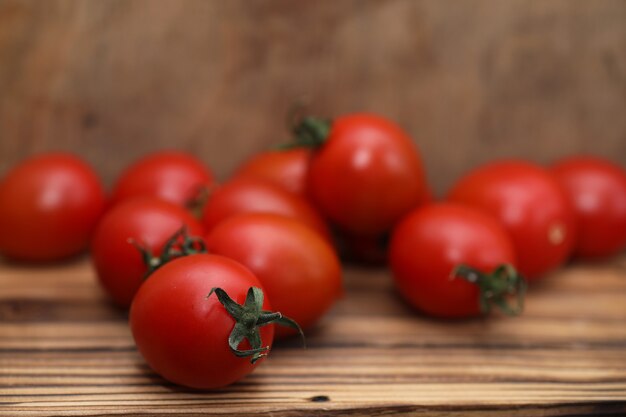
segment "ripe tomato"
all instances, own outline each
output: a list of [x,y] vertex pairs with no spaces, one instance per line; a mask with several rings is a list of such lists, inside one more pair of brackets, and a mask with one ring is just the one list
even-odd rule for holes
[[297,148],[296,149],[269,151],[263,152],[254,156],[241,165],[235,173],[233,178],[248,177],[254,177],[264,179],[273,183],[295,194],[306,197],[306,192],[307,176],[311,152],[309,149]]
[[[481,311],[481,298],[486,302],[501,303],[509,292],[493,293],[489,301],[487,292],[500,283],[497,277],[483,277],[485,286],[482,296],[480,286],[455,276],[453,271],[462,264],[484,273],[489,272],[501,265],[515,265],[515,254],[511,240],[504,228],[496,220],[480,211],[465,206],[448,203],[441,203],[418,208],[406,216],[394,229],[391,240],[389,254],[390,264],[395,282],[402,296],[415,307],[431,315],[448,318],[457,318],[478,315]],[[523,291],[519,286],[514,288]]]
[[297,144],[308,146],[319,146],[310,162],[308,189],[312,199],[321,212],[341,229],[356,235],[376,235],[389,230],[401,217],[418,204],[426,186],[424,172],[419,154],[410,137],[395,124],[381,117],[370,114],[352,114],[337,118],[330,125],[326,122],[306,117],[295,130]]
[[[207,249],[211,253],[222,255],[235,260],[247,267],[256,275],[262,284],[275,309],[295,320],[304,328],[310,327],[327,311],[342,294],[341,269],[339,261],[332,247],[317,233],[298,221],[284,216],[267,213],[247,213],[228,218],[213,228],[206,238]],[[278,335],[290,334],[278,328]]]
[[62,153],[49,153],[27,159],[8,172],[0,184],[0,253],[17,260],[40,262],[57,260],[77,254],[86,248],[94,228],[105,207],[105,193],[99,178],[90,166],[74,155]]
[[589,156],[579,156],[565,159],[558,162],[552,166],[551,170],[565,188],[576,210],[578,221],[578,235],[574,254],[583,258],[596,258],[608,256],[617,253],[626,245],[626,173],[624,169],[606,160]]
[[150,154],[140,159],[126,169],[118,179],[113,190],[112,201],[116,203],[125,199],[142,195],[153,196],[184,206],[194,199],[203,188],[211,186],[214,181],[212,173],[203,163],[193,156],[183,152],[171,151],[163,151]]
[[574,210],[563,188],[547,170],[528,162],[512,160],[505,160],[485,165],[471,172],[459,180],[449,193],[448,200],[482,209],[499,219],[511,235],[516,251],[520,272],[529,279],[535,279],[563,263],[571,253],[575,240],[576,226]]
[[100,283],[114,302],[123,307],[129,307],[136,292],[143,282],[148,268],[141,253],[130,240],[135,242],[156,257],[160,256],[164,245],[171,236],[185,225],[191,236],[202,236],[203,228],[195,218],[183,208],[175,204],[153,197],[144,196],[126,200],[115,206],[103,217],[94,234],[91,247],[92,261]]
[[305,200],[267,181],[256,178],[237,178],[224,184],[212,192],[203,210],[202,220],[206,230],[210,231],[219,223],[232,215],[250,212],[274,213],[297,219],[318,232],[329,240],[330,233],[324,221],[311,205]]
[[[251,372],[259,362],[252,363],[249,358],[236,356],[229,346],[229,338],[237,322],[214,295],[208,296],[214,288],[219,287],[240,305],[246,300],[249,287],[261,288],[259,281],[248,269],[233,260],[218,255],[198,254],[173,260],[154,272],[137,293],[130,310],[130,326],[139,351],[152,369],[165,378],[177,384],[200,389],[213,389],[228,385],[240,379]],[[259,337],[259,348],[270,348],[273,342],[274,326],[259,327],[254,320],[253,329]],[[254,299],[259,310],[271,310],[266,296],[264,300]],[[241,348],[249,349],[250,345],[244,343]]]

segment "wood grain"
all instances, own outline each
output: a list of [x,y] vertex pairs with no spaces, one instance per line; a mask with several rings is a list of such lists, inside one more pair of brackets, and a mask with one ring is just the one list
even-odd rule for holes
[[247,155],[286,139],[284,115],[295,99],[307,95],[313,112],[332,115],[362,110],[379,112],[396,120],[412,135],[422,151],[434,187],[440,193],[469,168],[492,158],[517,156],[543,162],[574,152],[596,152],[626,166],[626,2],[619,0],[508,0],[504,1],[476,0],[445,2],[434,0],[360,0],[295,2],[287,0],[96,0],[0,0],[0,174],[20,159],[35,152],[54,149],[75,151],[93,162],[109,183],[130,161],[149,151],[166,147],[184,148],[201,156],[223,180]]
[[124,314],[109,304],[97,285],[87,260],[44,269],[0,264],[0,416],[76,415],[81,416],[126,415],[141,416],[166,415],[323,416],[387,415],[391,413],[424,416],[618,416],[626,414],[626,262],[623,256],[606,264],[569,266],[530,289],[525,315],[517,318],[493,317],[486,319],[453,322],[429,319],[414,312],[398,299],[386,270],[368,270],[352,266],[345,269],[346,296],[317,328],[308,333],[308,349],[302,350],[296,341],[281,342],[258,370],[234,386],[213,392],[189,391],[162,380],[145,365],[135,349]]

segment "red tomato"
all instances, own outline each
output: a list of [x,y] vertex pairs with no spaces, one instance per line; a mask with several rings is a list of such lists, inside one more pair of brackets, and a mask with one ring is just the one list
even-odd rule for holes
[[516,251],[520,272],[529,279],[534,279],[559,266],[568,258],[575,242],[575,217],[573,208],[564,190],[556,180],[547,170],[528,162],[512,160],[506,160],[492,163],[482,166],[463,177],[451,190],[448,197],[450,201],[466,204],[484,210],[499,219],[511,235]]
[[148,269],[140,252],[128,239],[133,240],[157,257],[161,255],[162,247],[170,237],[184,226],[188,228],[188,233],[193,236],[202,236],[203,228],[195,218],[183,208],[175,204],[153,197],[139,197],[124,201],[114,207],[103,217],[94,234],[91,247],[92,261],[101,284],[115,303],[123,307],[128,307],[138,289],[143,282]]
[[340,228],[355,235],[376,235],[387,231],[404,215],[419,203],[426,187],[425,176],[419,154],[410,137],[395,124],[381,117],[370,114],[354,114],[336,118],[329,127],[319,120],[306,117],[296,131],[297,143],[309,144],[314,141],[321,144],[311,159],[309,174],[309,194],[320,211]]
[[203,188],[211,186],[214,181],[212,173],[203,163],[193,156],[186,153],[174,151],[162,151],[148,155],[137,161],[125,170],[119,178],[114,187],[112,201],[116,203],[130,197],[143,196],[153,196],[184,206],[194,199]]
[[575,255],[584,258],[597,258],[609,256],[618,252],[626,245],[626,173],[623,168],[603,159],[589,156],[579,156],[565,159],[558,162],[552,167],[552,171],[565,188],[576,210],[578,221],[578,233],[575,251]]
[[297,149],[270,151],[262,152],[252,157],[241,166],[239,168],[234,175],[235,178],[246,177],[254,177],[264,179],[273,183],[295,194],[306,197],[306,182],[311,153],[310,149],[296,148]]
[[486,273],[503,264],[515,265],[515,254],[511,240],[504,228],[493,218],[475,209],[451,203],[441,203],[418,208],[405,217],[394,229],[391,240],[389,254],[390,264],[395,282],[402,296],[415,307],[431,315],[448,318],[457,318],[477,315],[481,312],[480,291],[478,286],[452,274],[459,265],[464,264]]
[[40,262],[57,260],[74,255],[86,249],[93,230],[105,207],[105,193],[99,178],[90,166],[75,156],[63,153],[49,153],[27,159],[7,173],[5,178],[0,182],[0,253],[18,260]]
[[232,215],[251,212],[274,213],[297,219],[318,232],[329,240],[330,233],[324,221],[311,205],[305,200],[269,182],[256,178],[238,178],[230,181],[213,191],[204,207],[202,219],[205,229],[209,232],[219,223]]
[[[212,229],[205,240],[209,252],[225,256],[235,260],[247,267],[256,275],[262,284],[275,309],[295,320],[304,328],[312,326],[334,303],[342,295],[341,270],[339,261],[332,247],[317,233],[298,221],[284,216],[266,213],[248,213],[228,218]],[[294,334],[279,329],[278,335]]]
[[[228,385],[240,379],[251,372],[259,362],[251,363],[249,358],[236,356],[229,346],[229,337],[235,325],[235,320],[218,300],[215,294],[208,296],[214,287],[222,288],[235,302],[242,304],[245,300],[250,287],[260,287],[260,283],[248,269],[233,260],[217,255],[199,254],[173,260],[154,272],[138,292],[132,304],[130,314],[130,326],[139,351],[151,368],[168,380],[181,385],[203,389],[213,389]],[[261,346],[269,348],[273,343],[274,325],[260,327]],[[263,310],[271,310],[267,298],[262,303]]]

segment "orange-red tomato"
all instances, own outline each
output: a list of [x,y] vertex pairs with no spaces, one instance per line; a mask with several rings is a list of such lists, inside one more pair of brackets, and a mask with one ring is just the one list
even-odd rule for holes
[[[418,204],[425,192],[425,175],[420,156],[412,140],[400,127],[388,120],[372,114],[353,114],[336,118],[332,123],[326,136],[320,138],[321,145],[314,153],[310,163],[309,176],[309,192],[313,202],[323,214],[340,228],[354,235],[376,235],[389,231],[398,220]],[[303,134],[307,135],[308,129],[302,128]],[[303,126],[308,122],[305,118]]]
[[16,260],[36,262],[54,261],[77,254],[87,248],[90,237],[105,207],[105,192],[100,180],[92,168],[78,157],[64,153],[49,153],[33,157],[22,162],[7,173],[0,183],[0,253]]
[[119,177],[113,189],[112,202],[116,203],[125,199],[138,196],[152,196],[184,206],[198,196],[202,189],[210,187],[214,182],[213,175],[209,168],[194,156],[183,152],[175,151],[161,151],[144,156],[127,168]]
[[[262,360],[252,363],[249,357],[237,357],[229,347],[229,337],[235,325],[235,320],[218,300],[215,294],[208,296],[213,288],[222,288],[237,304],[243,304],[250,287],[262,288],[256,277],[246,268],[233,260],[218,255],[198,254],[175,259],[156,270],[139,290],[132,304],[130,312],[130,325],[138,350],[152,369],[169,381],[192,388],[213,389],[229,385],[253,371]],[[260,345],[268,348],[272,345],[274,334],[274,325],[266,325],[259,328]],[[272,310],[269,301],[266,296],[262,305],[262,310]],[[248,342],[241,343],[241,349],[249,348]]]
[[135,244],[139,245],[156,257],[160,257],[164,244],[179,230],[185,225],[189,235],[202,237],[203,231],[201,224],[185,209],[173,203],[149,196],[143,196],[125,200],[108,211],[99,224],[94,234],[91,246],[91,258],[100,283],[112,300],[121,307],[129,307],[135,294],[144,281],[148,268]]
[[[342,294],[340,263],[330,244],[317,233],[297,220],[279,215],[267,213],[246,213],[228,218],[213,228],[206,238],[206,243],[209,253],[219,254],[235,260],[247,267],[257,276],[276,310],[296,321],[303,329],[312,326],[334,303]],[[294,334],[283,328],[277,328],[277,335]]]
[[504,264],[515,266],[516,260],[513,244],[505,229],[497,220],[478,210],[458,204],[441,203],[425,206],[414,210],[401,221],[393,231],[389,252],[390,264],[395,282],[402,296],[414,307],[434,316],[449,318],[457,318],[479,315],[481,311],[478,286],[452,274],[455,267],[463,264],[485,273],[489,273],[497,267]]
[[252,177],[264,179],[273,183],[293,193],[304,197],[306,196],[307,178],[308,171],[311,154],[311,150],[302,148],[294,149],[270,151],[263,152],[255,155],[242,164],[237,170],[234,175],[235,178],[244,177]]
[[554,164],[550,169],[565,188],[576,210],[578,222],[578,234],[575,250],[575,255],[582,258],[597,258],[609,256],[618,252],[626,246],[626,172],[623,168],[604,159],[588,156],[578,156],[564,159]]
[[231,216],[238,214],[252,212],[280,214],[300,221],[315,230],[330,241],[330,233],[323,219],[307,201],[293,194],[270,182],[256,178],[245,178],[237,178],[227,182],[212,192],[203,210],[202,220],[206,230],[210,231],[222,221]]
[[519,270],[529,280],[535,279],[564,263],[572,252],[576,239],[576,221],[573,207],[564,189],[546,169],[529,162],[514,160],[505,160],[490,163],[476,169],[462,177],[453,187],[448,196],[449,200],[481,209],[496,217],[505,227],[511,235],[516,250]]

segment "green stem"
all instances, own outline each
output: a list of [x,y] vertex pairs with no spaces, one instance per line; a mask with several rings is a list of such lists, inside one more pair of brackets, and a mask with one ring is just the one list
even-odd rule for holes
[[[479,300],[481,312],[487,314],[491,312],[493,306],[497,307],[504,314],[512,316],[520,314],[523,310],[525,293],[527,288],[526,280],[510,264],[503,264],[494,269],[489,275],[467,265],[459,265],[452,272],[453,277],[457,276],[462,278],[478,287],[480,291]],[[514,300],[514,304],[509,303],[512,298]]]
[[[239,357],[251,357],[251,363],[255,363],[260,358],[266,356],[270,348],[269,346],[262,346],[262,340],[260,334],[260,327],[270,324],[276,324],[290,327],[298,331],[304,341],[304,336],[302,330],[298,324],[293,320],[283,316],[281,313],[262,310],[264,295],[262,290],[256,287],[252,287],[248,290],[245,303],[241,305],[237,303],[221,288],[212,288],[207,297],[208,299],[214,292],[219,301],[235,321],[235,324],[228,338],[229,347],[234,354]],[[247,340],[251,348],[246,350],[239,349],[239,346],[243,340]]]
[[185,256],[202,253],[207,253],[206,246],[202,238],[189,236],[186,226],[184,226],[174,233],[165,243],[160,256],[155,256],[152,252],[146,245],[142,245],[133,239],[129,239],[128,242],[133,245],[140,252],[147,270],[143,277],[144,280],[156,270],[168,262],[174,259]]
[[299,147],[318,148],[322,146],[326,141],[329,135],[332,125],[332,121],[328,119],[322,119],[308,116],[303,118],[300,122],[295,124],[292,131],[294,138],[292,142],[286,143],[278,146],[278,149],[282,149],[285,150]]

